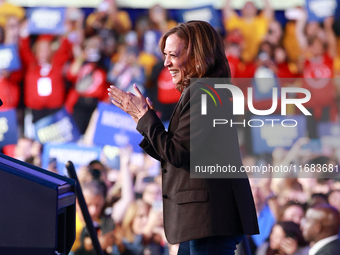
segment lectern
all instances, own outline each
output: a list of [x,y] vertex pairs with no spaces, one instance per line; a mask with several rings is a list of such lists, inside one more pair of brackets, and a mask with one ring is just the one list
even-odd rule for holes
[[0,153],[0,255],[53,255],[58,254],[67,255],[71,248],[75,239],[75,181],[34,166],[9,157]]

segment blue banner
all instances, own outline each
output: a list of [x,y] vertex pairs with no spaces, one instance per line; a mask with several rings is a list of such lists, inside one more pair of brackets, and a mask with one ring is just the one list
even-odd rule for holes
[[32,8],[28,10],[28,15],[29,19],[28,23],[28,27],[30,34],[47,34],[60,35],[65,33],[64,21],[65,19],[65,8],[61,8],[35,7],[37,8]]
[[159,52],[158,43],[159,41],[162,35],[162,34],[160,31],[148,30],[146,31],[145,32],[143,38],[143,50],[148,53],[152,54],[160,58],[162,56],[160,50]]
[[286,149],[290,149],[293,144],[301,137],[306,136],[306,120],[305,116],[299,115],[284,116],[278,115],[271,115],[269,116],[253,116],[250,121],[248,121],[249,126],[251,126],[251,131],[253,147],[253,151],[255,154],[270,153],[277,147],[282,147]]
[[65,144],[54,144],[50,143],[44,145],[44,148],[42,158],[42,168],[47,169],[50,163],[56,162],[57,169],[58,173],[64,175],[68,175],[65,167],[65,163],[69,160],[73,162],[76,170],[78,170],[80,166],[85,166],[93,160],[99,160],[102,152],[102,147],[86,147],[71,143]]
[[322,22],[326,17],[333,16],[338,5],[337,0],[306,0],[306,7],[308,15],[308,20],[311,21],[315,21]]
[[7,70],[12,71],[19,70],[21,67],[21,63],[18,51],[18,46],[16,45],[0,45],[0,70],[6,69]]
[[36,138],[41,144],[52,142],[60,143],[75,142],[80,138],[80,133],[78,128],[72,116],[63,108],[55,114],[47,116],[40,120],[35,123]]
[[187,22],[191,20],[198,20],[205,21],[207,22],[217,30],[221,32],[222,28],[220,17],[218,13],[214,8],[212,5],[208,5],[204,6],[190,9],[184,9],[178,10],[179,18],[180,22]]
[[98,106],[99,115],[96,127],[94,138],[94,143],[100,145],[110,145],[120,147],[124,147],[129,144],[132,146],[135,152],[141,152],[139,145],[143,137],[136,129],[136,124],[133,120],[130,115],[126,113],[117,107],[113,105],[103,103],[99,103]]
[[12,144],[16,144],[18,139],[18,135],[17,120],[16,112],[15,108],[7,111],[0,111],[0,148],[4,147],[5,145]]

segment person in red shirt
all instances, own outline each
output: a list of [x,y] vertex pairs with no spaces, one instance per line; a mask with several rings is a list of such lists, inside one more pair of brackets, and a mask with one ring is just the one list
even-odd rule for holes
[[68,112],[73,113],[73,116],[79,128],[81,133],[85,133],[87,127],[93,112],[96,109],[98,101],[103,101],[107,99],[108,95],[107,91],[108,85],[106,81],[106,71],[101,66],[101,61],[102,55],[101,51],[102,39],[98,36],[93,36],[84,41],[84,51],[80,48],[78,51],[80,52],[71,65],[66,77],[75,85],[70,91],[66,101],[66,108]]
[[54,37],[47,35],[40,35],[37,39],[33,47],[33,51],[31,50],[29,37],[22,37],[20,44],[20,53],[23,63],[27,69],[24,79],[24,102],[27,108],[32,109],[33,121],[34,122],[46,116],[54,113],[60,109],[64,104],[66,95],[66,91],[62,73],[63,65],[71,58],[72,48],[71,43],[65,38],[62,39],[60,47],[54,54],[51,45]]
[[3,105],[1,106],[1,110],[7,110],[18,107],[20,96],[20,90],[18,84],[10,80],[9,77],[10,73],[4,70],[3,69],[0,73],[0,98],[3,102]]
[[[17,70],[11,72],[7,70],[0,70],[0,97],[4,103],[0,110],[5,110],[14,108],[18,107],[20,99],[20,89],[19,84],[22,79],[22,70]],[[20,22],[18,16],[7,16],[6,23],[4,29],[4,45],[17,45],[19,40],[19,36]]]
[[[309,135],[312,139],[317,137],[317,123],[320,121],[336,121],[338,110],[336,104],[336,89],[332,78],[334,77],[333,68],[333,61],[336,55],[336,38],[332,27],[333,23],[333,17],[329,17],[324,20],[324,33],[320,33],[309,37],[303,32],[307,21],[307,15],[304,11],[304,15],[297,21],[296,35],[301,48],[304,52],[299,65],[302,76],[304,79],[302,83],[302,87],[308,89],[311,93],[311,99],[303,105],[312,113],[312,117],[307,117],[307,124],[309,131]],[[299,97],[304,95],[296,95]]]
[[244,42],[243,38],[240,31],[237,29],[233,29],[235,30],[230,31],[227,36],[225,40],[225,53],[230,67],[231,75],[232,78],[239,78],[238,75],[238,67],[241,62],[241,54]]
[[274,49],[274,60],[277,67],[277,69],[276,76],[281,79],[286,80],[288,79],[286,78],[296,78],[298,77],[297,72],[294,72],[294,68],[288,63],[287,58],[287,54],[284,48],[280,46],[279,46]]

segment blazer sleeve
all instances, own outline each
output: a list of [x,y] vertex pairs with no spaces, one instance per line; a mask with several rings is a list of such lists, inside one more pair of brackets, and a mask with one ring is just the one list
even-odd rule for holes
[[147,137],[144,137],[144,138],[140,144],[139,145],[144,151],[152,157],[159,161],[163,160],[160,157],[155,151],[152,146],[150,142],[149,142]]
[[189,160],[189,139],[186,139],[186,134],[189,135],[189,130],[186,126],[184,130],[177,129],[173,136],[165,130],[164,126],[156,114],[153,110],[149,110],[138,122],[137,129],[142,135],[148,139],[152,147],[152,150],[162,159],[176,167],[180,167],[185,161]]
[[[213,118],[213,115],[207,117],[201,115],[201,105],[200,100],[201,94],[198,89],[194,89],[193,92],[187,91],[180,103],[179,108],[176,112],[178,121],[178,125],[175,131],[172,133],[166,131],[161,121],[153,110],[149,110],[138,122],[137,129],[147,140],[143,140],[142,145],[148,148],[147,153],[151,155],[150,153],[155,154],[165,161],[178,168],[189,163],[191,148],[199,148],[207,138],[212,130],[211,121],[206,118]],[[202,123],[209,123],[209,125],[202,125]],[[147,141],[151,145],[146,145]]]

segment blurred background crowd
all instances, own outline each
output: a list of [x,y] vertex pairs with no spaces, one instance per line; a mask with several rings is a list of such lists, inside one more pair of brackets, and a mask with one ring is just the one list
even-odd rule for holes
[[[95,8],[66,8],[63,34],[56,35],[31,33],[29,19],[34,19],[29,8],[16,6],[4,0],[0,0],[0,46],[15,45],[21,64],[15,71],[0,67],[0,97],[4,103],[0,113],[15,109],[18,133],[17,143],[1,145],[3,153],[37,166],[42,166],[42,156],[46,145],[35,136],[34,129],[37,122],[64,109],[73,117],[81,135],[78,143],[82,146],[93,146],[94,117],[99,102],[110,103],[106,90],[110,84],[131,92],[135,83],[144,94],[151,99],[161,120],[167,122],[181,94],[175,90],[169,71],[163,65],[162,55],[156,47],[160,36],[180,22],[171,10],[164,9],[160,3],[146,10],[123,9],[113,0],[104,0]],[[339,122],[340,68],[340,22],[335,14],[317,21],[311,20],[305,7],[300,6],[280,12],[273,9],[270,0],[263,0],[264,8],[258,9],[253,2],[248,2],[239,10],[232,9],[232,0],[226,0],[222,9],[217,11],[221,25],[218,29],[225,41],[225,52],[230,65],[233,81],[246,95],[246,88],[253,85],[263,95],[274,87],[300,87],[308,89],[313,97],[304,105],[313,115],[304,116],[298,108],[288,105],[287,114],[305,117],[306,127],[290,146],[276,146],[269,151],[253,150],[256,142],[249,127],[238,126],[240,147],[245,166],[270,165],[274,166],[307,165],[315,169],[325,166],[338,170],[340,155],[340,126]],[[101,157],[78,168],[78,174],[91,217],[95,223],[100,243],[106,254],[177,254],[178,245],[168,245],[164,232],[162,221],[161,169],[159,163],[145,154],[134,152],[130,145],[115,149],[119,164],[110,165]],[[269,178],[253,173],[249,175],[257,212],[261,234],[244,238],[251,254],[308,254],[309,247],[315,242],[304,225],[307,208],[328,204],[340,211],[340,179],[336,174],[332,177],[312,174],[308,176],[286,175],[279,178]],[[77,255],[95,254],[80,211],[77,207],[77,237],[71,253]],[[255,96],[253,102],[256,109],[269,109],[272,104],[271,91],[270,96]],[[47,169],[58,173],[56,158],[49,158]],[[318,221],[333,234],[339,232],[324,219]],[[254,78],[275,80],[272,85],[255,84]],[[319,126],[324,123],[330,126],[328,134],[321,133]],[[0,129],[0,142],[6,131],[3,125]],[[242,244],[238,250],[238,254],[246,254]],[[248,121],[252,116],[248,110],[244,115]],[[279,102],[275,113],[280,113],[281,107]],[[299,94],[292,93],[290,97],[299,98]]]

